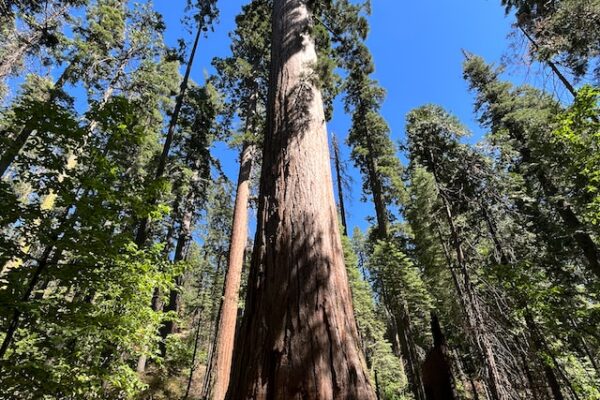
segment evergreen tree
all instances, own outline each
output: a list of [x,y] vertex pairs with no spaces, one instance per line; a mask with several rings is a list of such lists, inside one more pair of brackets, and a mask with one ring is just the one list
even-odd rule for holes
[[465,63],[465,78],[469,81],[471,88],[477,92],[476,108],[480,113],[480,121],[491,129],[507,159],[512,159],[511,164],[517,166],[531,191],[540,186],[539,192],[544,200],[549,203],[562,220],[564,232],[571,235],[586,261],[590,272],[600,276],[600,251],[587,225],[581,220],[580,211],[574,208],[567,200],[570,183],[561,179],[564,175],[564,167],[569,161],[551,138],[553,129],[556,125],[553,117],[561,111],[559,105],[549,97],[530,87],[512,88],[511,84],[500,80],[498,75],[500,71],[495,71],[479,57],[470,57]]
[[476,345],[487,370],[488,382],[493,399],[510,399],[510,383],[501,367],[493,344],[494,340],[489,330],[490,322],[486,321],[488,313],[484,310],[482,300],[473,281],[473,266],[469,266],[473,261],[464,247],[465,238],[461,235],[465,228],[460,226],[460,215],[468,210],[476,194],[477,182],[470,181],[472,175],[469,170],[473,166],[477,167],[478,160],[469,161],[470,152],[458,143],[458,138],[466,133],[465,128],[453,117],[437,106],[425,106],[412,111],[407,117],[408,148],[412,163],[416,166],[424,166],[433,176],[450,238],[449,245],[455,254],[452,262],[456,262],[461,279],[453,278],[468,324],[467,328],[472,334],[472,341]]

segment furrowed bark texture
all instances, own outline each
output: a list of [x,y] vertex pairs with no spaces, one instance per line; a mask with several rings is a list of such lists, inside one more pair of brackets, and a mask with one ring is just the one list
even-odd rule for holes
[[254,145],[245,144],[240,159],[240,167],[232,227],[232,234],[229,252],[228,267],[225,280],[224,294],[219,323],[217,343],[215,353],[216,357],[215,368],[215,380],[213,388],[213,400],[223,400],[226,395],[231,368],[238,310],[239,292],[245,251],[248,233],[248,210],[250,191],[250,181],[253,159],[256,150]]
[[255,399],[284,400],[375,399],[375,394],[368,380],[365,363],[361,354],[341,245],[333,194],[325,120],[321,94],[311,75],[317,56],[311,36],[311,16],[305,0],[275,0],[273,7],[273,43],[268,115],[269,124],[265,140],[257,231],[244,317],[239,337],[227,400]]

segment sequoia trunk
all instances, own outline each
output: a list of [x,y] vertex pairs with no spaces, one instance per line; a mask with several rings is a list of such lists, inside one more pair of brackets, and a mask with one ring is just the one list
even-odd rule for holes
[[229,382],[237,318],[239,294],[244,256],[248,233],[248,208],[250,192],[250,179],[254,154],[256,149],[255,145],[245,144],[241,156],[236,199],[232,224],[232,233],[229,252],[228,267],[226,275],[223,300],[219,322],[218,335],[215,352],[216,357],[215,368],[215,380],[213,388],[213,400],[224,400]]
[[306,0],[275,0],[273,6],[272,60],[269,92],[268,127],[265,139],[257,230],[244,317],[236,349],[236,355],[227,398],[231,400],[256,399],[290,400],[375,399],[375,394],[370,384],[361,352],[344,263],[333,193],[324,113],[321,94],[315,83],[313,67],[318,59],[311,36],[311,16]]

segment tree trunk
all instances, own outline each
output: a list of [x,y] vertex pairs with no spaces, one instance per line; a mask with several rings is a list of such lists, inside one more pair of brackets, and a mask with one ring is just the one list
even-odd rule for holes
[[[13,43],[9,43],[5,50],[4,58],[0,61],[0,81],[4,80],[8,77],[16,73],[17,67],[20,63],[25,63],[27,55],[34,49],[45,47],[41,43],[44,38],[44,27],[59,25],[69,10],[69,6],[62,6],[55,9],[46,9],[44,20],[34,20],[29,31],[19,32],[16,26],[10,28],[15,30],[14,35],[8,40],[12,39]],[[0,7],[0,20],[9,14],[9,10],[4,6],[5,0]],[[0,25],[7,22],[1,21]]]
[[[401,304],[397,307],[391,306],[394,299],[390,299],[386,292],[385,284],[383,280],[380,282],[386,307],[391,307],[395,308],[393,315],[396,325],[400,347],[402,357],[407,364],[407,377],[412,391],[416,400],[425,400],[425,394],[421,377],[421,372],[418,358],[416,354],[416,347],[410,321],[410,316],[406,304]],[[387,239],[389,234],[389,227],[388,212],[382,184],[378,171],[373,144],[369,135],[366,136],[366,144],[368,152],[367,161],[367,171],[374,204],[376,213],[377,229],[377,238],[381,240]],[[392,344],[396,337],[391,337]]]
[[[540,356],[540,352],[543,351],[543,340],[541,335],[527,304],[525,299],[518,298],[516,303],[524,310],[528,336],[531,339],[536,357],[543,366],[545,376],[552,393],[554,400],[565,400],[561,391],[559,381],[553,368]],[[484,204],[480,202],[481,211],[495,246],[496,250],[499,254],[500,264],[508,266],[514,264],[510,260],[498,235],[495,223],[489,214]],[[528,379],[533,386],[535,384],[532,379],[528,374]],[[525,368],[529,370],[526,360],[523,360]],[[532,386],[532,391],[535,395],[536,387]],[[512,282],[510,286],[515,286]]]
[[[432,152],[430,152],[430,160],[432,164],[432,173],[434,177],[439,196],[442,201],[443,209],[450,232],[451,240],[456,256],[456,260],[462,275],[462,290],[464,297],[461,301],[467,320],[468,326],[473,335],[473,339],[477,346],[487,371],[490,394],[493,400],[503,400],[508,398],[507,393],[510,387],[508,380],[503,378],[497,365],[496,358],[485,323],[481,308],[480,300],[478,297],[471,279],[463,249],[460,235],[455,224],[450,204],[447,198],[439,184],[435,158]],[[459,281],[454,281],[459,294],[461,291]]]
[[[51,253],[55,246],[47,246],[36,267],[25,291],[20,298],[20,302],[24,303],[29,301],[32,294],[41,277],[42,272],[46,269]],[[21,309],[18,306],[13,309],[13,312],[6,330],[5,336],[0,347],[0,365],[13,339],[20,322],[20,317],[22,313]]]
[[471,376],[470,375],[469,379],[474,400],[479,400],[479,394],[477,386],[474,381],[473,377]]
[[[565,400],[561,390],[559,382],[554,370],[545,359],[540,359],[540,361],[543,366],[544,374],[553,396],[554,400]],[[539,356],[540,352],[544,351],[544,343],[539,333],[537,325],[534,320],[533,317],[527,308],[525,311],[525,320],[528,331],[531,337],[535,353]]]
[[265,142],[257,230],[244,317],[237,345],[233,371],[227,396],[229,400],[257,399],[290,400],[375,399],[375,393],[370,384],[359,342],[341,244],[333,192],[323,104],[320,91],[315,85],[312,68],[318,60],[311,36],[312,17],[305,0],[275,0],[273,6],[272,60],[269,91],[268,126]]
[[[65,229],[66,225],[72,223],[76,215],[72,215],[69,219],[71,208],[67,208],[59,220],[58,229],[50,236],[50,243],[44,249],[30,278],[24,293],[20,297],[20,303],[28,303],[31,299],[31,295],[40,282],[43,275],[51,262],[58,262],[58,254],[51,261],[50,257],[55,249],[56,242],[59,238],[61,232]],[[11,344],[20,322],[20,318],[23,312],[18,304],[14,309],[7,327],[5,336],[0,347],[0,367],[6,353]]]
[[339,149],[339,145],[336,138],[335,134],[332,134],[332,145],[334,156],[334,160],[336,176],[336,180],[338,192],[338,203],[342,226],[344,235],[348,237],[348,230],[346,216],[345,206],[344,201],[343,182],[341,162]]
[[192,358],[190,364],[190,370],[187,381],[185,393],[182,400],[187,400],[189,396],[194,377],[194,374],[196,370],[196,362],[198,354],[199,341],[201,324],[200,318],[199,316],[198,320],[194,335],[194,345],[192,354]]
[[542,170],[538,169],[537,173],[537,177],[540,182],[543,191],[557,211],[567,228],[580,248],[589,265],[592,272],[598,277],[600,277],[600,252],[596,244],[567,201],[561,196],[556,200],[551,199],[559,194],[558,188],[550,181]]
[[[174,137],[180,113],[187,88],[190,75],[193,63],[202,31],[202,26],[199,24],[196,34],[192,49],[188,60],[183,80],[181,84],[174,109],[170,119],[167,134],[155,173],[155,180],[159,180],[163,175],[165,171],[168,157]],[[140,247],[144,246],[150,232],[149,221],[149,217],[145,216],[139,223],[135,239],[135,243]],[[153,205],[156,204],[157,199],[153,199],[149,202]]]
[[540,397],[538,393],[538,385],[535,378],[533,373],[529,365],[527,357],[525,352],[521,352],[521,361],[523,366],[523,370],[528,382],[529,386],[531,390],[531,396],[533,400],[538,400]]
[[[543,61],[549,66],[552,71],[565,87],[573,97],[577,97],[577,93],[574,87],[562,72],[561,72],[553,61],[549,59]],[[535,40],[532,37],[523,27],[519,26],[519,29],[528,40],[534,48],[538,51],[540,50],[539,46]]]
[[[173,261],[175,263],[182,262],[185,258],[192,239],[192,230],[196,209],[195,204],[196,194],[197,172],[195,177],[192,181],[192,186],[185,200],[185,210],[182,218]],[[180,288],[183,284],[183,277],[178,275],[175,279],[175,287],[170,290],[168,303],[163,309],[163,313],[172,312],[179,313],[181,305],[181,297]],[[159,343],[159,350],[162,357],[166,357],[166,341],[169,335],[176,333],[177,329],[177,324],[173,319],[169,319],[162,324],[159,330],[161,340]]]
[[223,300],[219,322],[218,335],[215,353],[216,358],[215,369],[215,379],[212,400],[224,400],[227,390],[232,362],[234,341],[236,329],[239,295],[244,257],[248,233],[248,210],[250,190],[250,180],[253,161],[256,151],[256,146],[245,143],[241,154],[236,199],[232,224],[232,232],[229,252],[228,267],[225,279],[225,284]]
[[402,355],[407,364],[407,375],[410,386],[416,400],[425,400],[425,393],[420,370],[418,357],[416,351],[416,347],[409,314],[406,302],[402,302],[398,314],[395,318],[397,323]]
[[224,255],[225,254],[219,254],[216,263],[216,268],[214,272],[212,283],[211,293],[209,298],[212,299],[212,308],[210,314],[210,325],[208,331],[208,343],[206,367],[203,379],[202,391],[200,398],[205,399],[212,398],[211,394],[212,384],[214,381],[215,353],[216,342],[219,335],[219,331],[218,318],[221,313],[222,303],[218,295],[218,289],[220,289],[222,299],[224,291],[224,286],[218,285],[221,268],[221,261]]
[[456,400],[459,398],[456,392],[454,376],[451,365],[451,358],[448,352],[446,340],[436,315],[432,314],[431,319],[432,334],[434,342],[434,347],[428,354],[423,365],[422,371],[424,389],[427,400]]
[[388,218],[382,186],[377,171],[377,165],[376,161],[373,157],[373,150],[370,136],[367,136],[367,145],[369,153],[368,162],[368,169],[369,179],[376,213],[376,217],[378,229],[377,231],[379,239],[387,238],[388,234]]

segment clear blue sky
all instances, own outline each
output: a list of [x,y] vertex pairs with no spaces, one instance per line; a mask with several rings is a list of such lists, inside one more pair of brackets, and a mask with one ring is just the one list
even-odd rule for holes
[[[505,16],[499,0],[423,0],[417,1],[373,0],[373,12],[370,18],[371,33],[368,42],[376,64],[375,77],[387,91],[388,95],[382,111],[391,128],[394,143],[403,140],[404,120],[406,113],[415,107],[428,103],[437,103],[456,115],[475,132],[473,141],[481,136],[482,132],[475,120],[472,110],[473,98],[462,78],[462,47],[482,56],[488,61],[499,62],[502,56],[509,52],[510,41],[507,37],[511,31],[511,18]],[[230,53],[228,33],[234,28],[234,18],[248,0],[220,0],[218,4],[221,14],[213,32],[201,42],[198,56],[195,61],[193,77],[197,82],[202,82],[206,72],[213,72],[209,61],[215,56],[225,56]],[[357,171],[351,167],[350,171],[354,181],[350,203],[347,207],[350,232],[355,225],[364,230],[368,225],[366,217],[374,214],[371,203],[361,203],[361,181]],[[156,7],[165,17],[167,25],[167,41],[174,45],[178,37],[190,38],[190,33],[183,30],[179,20],[184,6],[185,0],[156,0]],[[229,177],[235,181],[237,172],[236,154],[219,145],[215,154],[220,158]],[[349,127],[349,119],[339,106],[328,128],[339,136],[345,138]],[[533,80],[531,74],[524,68],[514,68],[509,78],[517,83]],[[349,152],[346,147],[343,151],[346,160]]]

